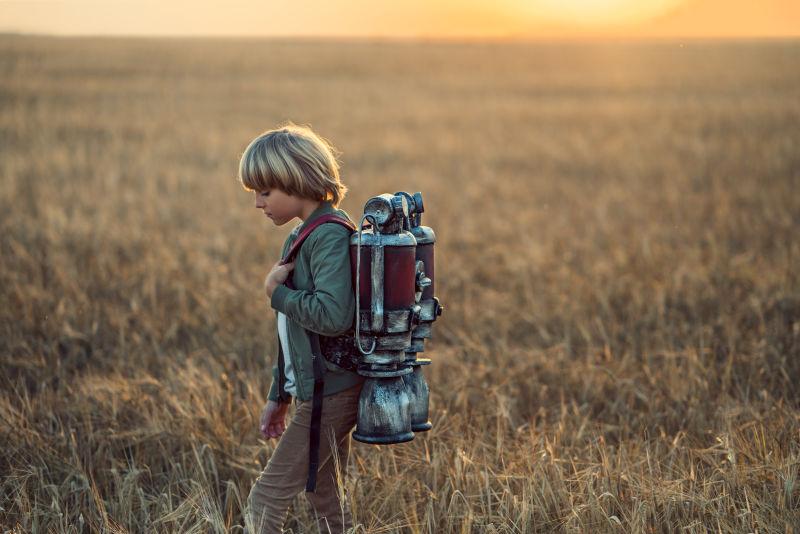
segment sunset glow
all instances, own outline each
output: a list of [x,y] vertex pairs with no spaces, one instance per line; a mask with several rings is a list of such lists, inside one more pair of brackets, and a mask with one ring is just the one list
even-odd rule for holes
[[757,37],[800,36],[800,3],[795,0],[590,0],[412,0],[385,3],[368,0],[339,0],[334,3],[321,0],[298,0],[294,2],[265,2],[261,0],[196,0],[188,11],[184,2],[176,0],[59,0],[0,0],[0,32],[44,33],[66,35],[227,36],[288,37],[468,38],[518,38],[645,37]]
[[685,0],[530,0],[526,3],[528,11],[543,18],[551,19],[566,23],[578,23],[586,25],[605,24],[629,22],[638,22],[663,13]]

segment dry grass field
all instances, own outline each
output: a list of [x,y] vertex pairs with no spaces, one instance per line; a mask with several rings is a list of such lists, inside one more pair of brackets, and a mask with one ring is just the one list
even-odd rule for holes
[[[433,431],[403,445],[380,448],[356,443],[346,486],[359,533],[712,532],[790,533],[800,526],[800,42],[454,43],[79,39],[0,37],[0,532],[242,532],[242,503],[273,446],[260,440],[255,425],[268,388],[275,322],[260,286],[290,228],[274,228],[235,180],[238,157],[251,137],[286,120],[311,125],[340,148],[344,179],[351,190],[343,206],[354,217],[373,193],[423,190],[428,211],[423,220],[437,232],[437,293],[446,307],[429,348]],[[313,531],[313,514],[301,496],[289,516],[293,532]]]

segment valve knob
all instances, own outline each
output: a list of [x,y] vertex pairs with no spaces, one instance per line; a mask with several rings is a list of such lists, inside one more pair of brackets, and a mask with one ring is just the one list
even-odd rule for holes
[[416,282],[415,301],[420,302],[424,290],[432,285],[431,279],[425,275],[424,268],[424,262],[420,260],[416,260]]
[[416,214],[420,214],[424,212],[424,206],[421,192],[416,192],[413,196],[414,206],[414,210]]
[[409,209],[408,201],[405,197],[398,195],[394,195],[391,199],[392,210],[396,216],[401,218],[408,217]]

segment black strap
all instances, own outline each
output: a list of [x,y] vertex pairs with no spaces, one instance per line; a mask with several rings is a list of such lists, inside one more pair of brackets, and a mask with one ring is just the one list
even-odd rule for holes
[[311,344],[314,375],[314,389],[312,401],[312,410],[310,428],[309,461],[309,468],[306,488],[306,492],[315,492],[317,472],[319,467],[319,453],[321,433],[321,418],[324,394],[324,379],[325,367],[319,341],[319,335],[309,331],[308,333]]
[[282,343],[279,339],[278,344],[278,367],[278,395],[282,403],[285,401],[285,397],[284,384],[285,359],[282,348]]
[[[312,400],[312,410],[310,428],[309,459],[309,468],[306,488],[306,492],[315,492],[317,472],[319,467],[319,449],[321,433],[321,418],[324,393],[324,376],[326,369],[324,362],[318,334],[308,331],[311,346],[314,377],[314,388]],[[293,261],[307,237],[320,225],[331,222],[344,226],[351,231],[355,231],[355,226],[351,221],[336,214],[326,214],[312,221],[295,239],[281,262],[282,265]],[[295,289],[291,272],[284,283],[289,289]],[[279,353],[281,372],[283,367],[282,354]]]

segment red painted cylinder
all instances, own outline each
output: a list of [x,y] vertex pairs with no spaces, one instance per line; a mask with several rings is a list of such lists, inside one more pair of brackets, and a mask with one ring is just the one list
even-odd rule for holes
[[[371,258],[372,256],[371,247],[362,243],[360,249],[361,253],[360,268],[360,278],[359,298],[362,309],[368,309],[372,293],[371,288]],[[352,285],[355,291],[357,280],[357,265],[358,246],[351,244],[350,249],[351,265]]]
[[424,289],[421,296],[421,301],[433,300],[435,295],[435,277],[434,246],[436,239],[435,232],[429,227],[420,225],[412,228],[411,231],[415,238],[417,243],[416,254],[416,259],[424,262],[424,273],[431,281],[430,286]]
[[415,277],[416,263],[414,246],[406,246],[400,247],[388,246],[384,248],[385,257],[384,262],[384,310],[406,310],[415,304]]
[[[359,296],[361,311],[365,311],[371,309],[372,289],[372,252],[373,246],[376,242],[389,243],[383,245],[384,263],[382,286],[384,290],[383,299],[383,311],[400,310],[407,310],[415,304],[416,243],[412,234],[403,231],[399,234],[374,236],[371,232],[364,232],[362,236],[360,268],[360,279]],[[353,287],[356,288],[356,270],[358,249],[357,242],[357,236],[353,236],[350,247]]]

